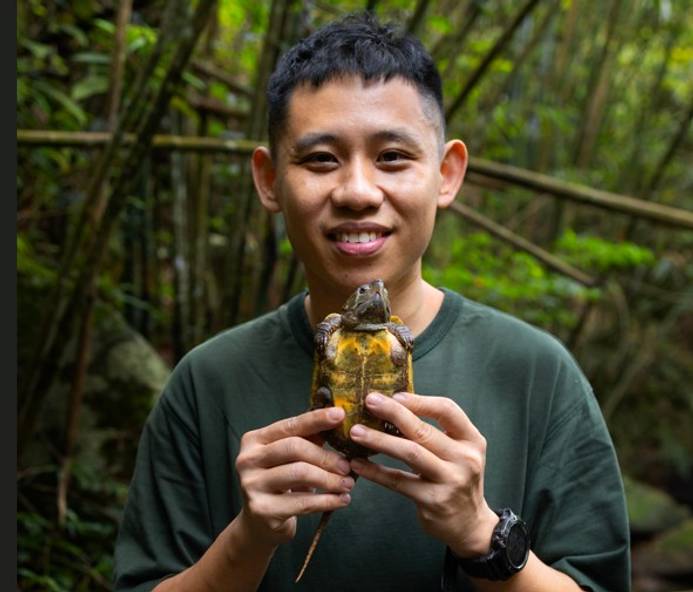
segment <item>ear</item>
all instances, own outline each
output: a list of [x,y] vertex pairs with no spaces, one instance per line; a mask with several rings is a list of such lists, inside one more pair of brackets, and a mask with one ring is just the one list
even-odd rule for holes
[[440,163],[441,184],[438,197],[438,208],[445,208],[449,206],[455,198],[463,182],[467,167],[468,161],[468,153],[465,145],[461,140],[455,139],[446,143],[444,147],[444,153]]
[[253,151],[251,158],[251,165],[254,184],[260,201],[265,209],[272,213],[277,213],[281,211],[280,205],[276,197],[275,189],[276,171],[269,149],[261,145]]

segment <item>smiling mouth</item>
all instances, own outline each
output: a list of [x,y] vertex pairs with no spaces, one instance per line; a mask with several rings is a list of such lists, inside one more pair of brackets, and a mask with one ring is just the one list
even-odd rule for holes
[[334,241],[345,243],[358,243],[362,244],[374,242],[385,235],[387,233],[370,231],[371,232],[338,232],[332,235]]

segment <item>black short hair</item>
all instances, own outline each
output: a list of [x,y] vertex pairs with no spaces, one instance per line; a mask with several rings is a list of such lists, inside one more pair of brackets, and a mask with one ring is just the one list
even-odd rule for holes
[[440,137],[444,136],[444,119],[441,77],[430,55],[418,39],[402,30],[394,23],[381,24],[369,11],[350,14],[319,29],[293,46],[281,56],[268,82],[267,92],[268,114],[268,132],[270,147],[274,154],[285,127],[289,100],[292,92],[299,85],[308,83],[317,88],[328,81],[348,76],[359,76],[365,81],[388,81],[394,77],[400,77],[414,84],[426,102],[433,105],[434,114],[428,113],[431,109],[425,110],[440,127]]

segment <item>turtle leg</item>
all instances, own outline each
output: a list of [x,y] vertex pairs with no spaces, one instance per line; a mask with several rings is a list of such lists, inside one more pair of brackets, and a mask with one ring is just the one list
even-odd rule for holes
[[408,353],[413,349],[413,337],[408,327],[397,323],[388,323],[387,328],[390,333],[397,339],[397,343],[392,345],[391,352],[391,361],[397,366],[403,366],[407,361]]
[[334,406],[334,402],[332,394],[330,389],[326,386],[319,386],[316,392],[316,398],[313,405],[313,409],[318,409],[323,408],[330,407]]
[[332,313],[319,323],[316,327],[314,338],[314,345],[318,358],[323,359],[328,352],[328,344],[332,335],[342,324],[342,318],[340,314]]
[[387,329],[395,336],[406,351],[410,351],[413,347],[414,339],[410,329],[405,325],[391,322],[387,324]]

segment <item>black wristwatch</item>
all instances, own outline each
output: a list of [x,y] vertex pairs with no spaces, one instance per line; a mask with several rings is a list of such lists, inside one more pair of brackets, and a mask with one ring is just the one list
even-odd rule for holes
[[528,558],[530,547],[529,533],[525,524],[509,507],[496,512],[500,519],[492,534],[490,552],[485,556],[470,558],[460,558],[454,555],[448,548],[448,552],[452,555],[461,569],[469,576],[497,581],[505,581],[525,567]]

